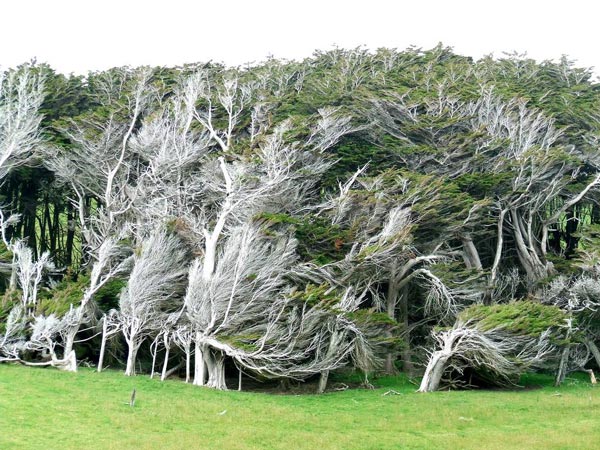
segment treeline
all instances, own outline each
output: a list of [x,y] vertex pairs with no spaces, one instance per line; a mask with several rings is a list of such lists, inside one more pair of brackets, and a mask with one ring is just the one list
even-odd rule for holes
[[233,376],[300,380],[319,376],[319,391],[325,390],[330,371],[350,366],[364,373],[426,370],[420,390],[437,390],[442,384],[455,386],[515,383],[524,370],[555,370],[558,384],[569,371],[599,366],[597,307],[600,301],[598,262],[599,110],[600,94],[589,70],[575,67],[567,58],[539,63],[519,55],[474,61],[440,46],[430,50],[335,50],[317,53],[302,62],[271,60],[241,70],[210,63],[174,68],[118,68],[81,77],[60,75],[45,65],[27,64],[5,73],[0,86],[0,134],[4,297],[0,309],[0,360],[52,365],[73,371],[82,357],[98,365],[125,364],[126,374],[161,371],[162,379],[175,372],[196,384],[225,389]]

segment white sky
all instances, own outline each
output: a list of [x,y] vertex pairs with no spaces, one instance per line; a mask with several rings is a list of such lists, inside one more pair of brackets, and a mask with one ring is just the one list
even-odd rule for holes
[[178,65],[183,63],[213,60],[232,65],[263,61],[269,54],[279,58],[300,59],[310,56],[315,49],[328,50],[334,45],[351,48],[363,45],[370,49],[385,47],[403,49],[411,45],[428,49],[441,42],[460,54],[478,57],[491,53],[500,57],[504,51],[517,51],[539,60],[556,59],[565,53],[583,67],[595,66],[600,74],[600,52],[598,34],[600,27],[600,3],[596,0],[386,0],[207,0],[9,0],[0,3],[0,67],[11,67],[36,57],[38,61],[50,63],[57,71],[81,73],[122,65]]

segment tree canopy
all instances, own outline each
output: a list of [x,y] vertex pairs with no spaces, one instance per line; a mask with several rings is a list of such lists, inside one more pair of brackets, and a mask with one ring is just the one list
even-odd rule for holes
[[567,60],[537,62],[517,54],[474,61],[440,45],[430,50],[336,49],[299,61],[270,60],[252,67],[234,68],[208,63],[174,68],[122,67],[81,77],[59,75],[46,65],[27,64],[4,72],[0,79],[0,174],[3,298],[0,304],[0,361],[46,364],[73,371],[83,357],[102,367],[107,344],[114,346],[109,357],[125,363],[128,376],[144,370],[154,375],[157,358],[163,358],[162,378],[175,371],[198,384],[226,390],[236,372],[260,379],[320,379],[319,390],[325,389],[330,371],[348,367],[367,373],[426,367],[421,391],[435,390],[445,381],[464,385],[466,371],[489,383],[513,382],[522,369],[554,367],[559,383],[567,371],[599,363],[597,306],[598,259],[595,247],[600,179],[600,92],[591,72]]

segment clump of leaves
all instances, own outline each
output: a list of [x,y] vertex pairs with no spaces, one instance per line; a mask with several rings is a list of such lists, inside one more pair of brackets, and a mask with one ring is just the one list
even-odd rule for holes
[[[321,265],[342,259],[349,250],[352,244],[353,240],[351,231],[344,229],[338,225],[332,225],[327,219],[314,216],[308,216],[300,218],[296,218],[284,213],[269,213],[265,212],[256,216],[254,220],[260,220],[266,223],[268,228],[276,226],[289,226],[293,228],[295,237],[298,242],[297,250],[302,259],[306,261],[312,261]],[[265,232],[271,232],[267,228]]]
[[331,309],[340,301],[340,297],[335,291],[331,292],[328,292],[330,286],[324,284],[320,285],[315,285],[310,283],[305,286],[304,290],[299,290],[291,294],[291,298],[299,302],[304,303],[311,307],[318,307],[322,309]]
[[53,314],[60,318],[70,309],[71,305],[76,306],[80,303],[85,289],[89,284],[89,275],[80,275],[76,281],[66,278],[58,284],[55,288],[48,292],[41,295],[36,310],[36,314],[40,314],[46,316]]
[[[88,274],[83,274],[78,276],[76,280],[66,278],[50,291],[40,293],[38,305],[36,309],[36,314],[41,314],[47,316],[51,314],[61,317],[70,309],[71,305],[75,306],[79,305],[83,297],[85,289],[89,286],[90,278]],[[118,306],[118,297],[121,290],[126,284],[124,280],[120,279],[114,279],[109,281],[95,294],[94,298],[100,310],[107,311]]]
[[505,304],[499,304],[487,306],[483,305],[475,305],[466,309],[459,314],[459,319],[464,322],[471,321],[476,321],[478,330],[485,331],[500,328],[512,334],[536,337],[550,328],[557,328],[563,326],[567,317],[561,309],[552,305],[545,305],[537,302],[526,300],[522,300]]

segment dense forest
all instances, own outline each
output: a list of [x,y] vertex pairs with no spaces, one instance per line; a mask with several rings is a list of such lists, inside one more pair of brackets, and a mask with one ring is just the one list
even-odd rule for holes
[[363,374],[404,372],[423,375],[420,390],[514,384],[525,370],[552,371],[559,385],[568,372],[600,367],[598,308],[600,304],[600,152],[600,89],[590,70],[578,68],[569,60],[537,62],[517,54],[474,61],[440,45],[432,50],[330,50],[300,62],[273,60],[239,69],[211,63],[172,68],[117,68],[81,76],[64,76],[45,64],[29,63],[2,73],[0,80],[0,226],[1,236],[0,361],[53,366],[74,372],[81,363],[124,368],[126,375],[179,376],[187,382],[219,389],[242,388],[244,379],[318,380],[318,391],[325,391],[330,371],[356,370]]

